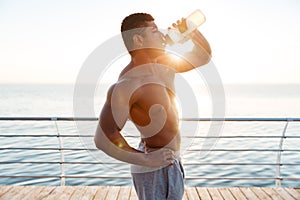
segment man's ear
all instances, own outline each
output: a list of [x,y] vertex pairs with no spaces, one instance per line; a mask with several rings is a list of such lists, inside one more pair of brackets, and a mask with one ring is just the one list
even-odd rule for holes
[[142,47],[143,45],[143,37],[141,35],[135,34],[133,37],[134,47],[137,48],[137,49]]

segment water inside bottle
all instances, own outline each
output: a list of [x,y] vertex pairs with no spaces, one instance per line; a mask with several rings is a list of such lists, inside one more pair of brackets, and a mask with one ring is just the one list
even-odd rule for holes
[[186,18],[187,31],[181,32],[177,29],[170,29],[168,30],[168,34],[165,36],[166,40],[166,42],[170,45],[172,45],[179,42],[184,41],[184,40],[186,36],[197,28],[206,21],[206,19],[203,13],[198,9],[197,9]]

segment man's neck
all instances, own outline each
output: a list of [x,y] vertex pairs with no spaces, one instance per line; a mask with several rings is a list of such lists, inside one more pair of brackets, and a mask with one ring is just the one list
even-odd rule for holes
[[158,57],[165,53],[163,52],[165,51],[158,49],[143,49],[139,50],[135,50],[134,52],[132,52],[131,56],[133,64],[136,66],[148,63],[156,63]]

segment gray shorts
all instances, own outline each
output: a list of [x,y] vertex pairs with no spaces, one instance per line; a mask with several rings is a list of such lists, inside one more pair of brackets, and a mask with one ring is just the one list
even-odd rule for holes
[[143,173],[131,173],[132,175],[134,186],[138,196],[140,200],[182,200],[184,192],[184,171],[181,162],[177,158],[173,165],[166,166],[157,170]]

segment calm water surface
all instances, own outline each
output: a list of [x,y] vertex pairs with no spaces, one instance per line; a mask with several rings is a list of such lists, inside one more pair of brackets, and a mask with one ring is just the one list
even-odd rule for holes
[[[183,136],[182,147],[182,159],[185,166],[186,177],[275,177],[276,169],[274,165],[259,165],[263,163],[276,163],[278,152],[272,151],[260,152],[256,151],[228,152],[219,151],[201,152],[192,150],[201,148],[210,141],[200,138],[185,136],[206,136],[211,122],[181,122],[181,132]],[[56,150],[16,150],[4,149],[9,147],[36,148],[58,148],[57,128],[60,134],[69,135],[93,134],[96,122],[86,122],[81,125],[86,126],[86,133],[79,133],[75,122],[57,122],[57,127],[54,122],[44,121],[0,121],[0,162],[17,162],[44,161],[55,162],[60,161],[60,152]],[[300,117],[300,85],[225,85],[226,105],[226,117]],[[70,85],[0,85],[0,116],[73,116],[73,93],[74,87]],[[286,122],[225,122],[221,134],[223,136],[281,136]],[[96,176],[130,176],[129,165],[125,164],[112,165],[102,164],[93,164],[77,165],[65,164],[64,169],[66,175],[75,176],[85,175]],[[224,138],[213,141],[213,149],[279,149],[280,138],[255,138]],[[61,172],[61,165],[57,164],[0,164],[0,176],[10,175],[59,176]],[[185,184],[193,186],[274,186],[275,180],[187,180]],[[65,161],[91,162],[95,161],[108,162],[117,162],[99,151],[96,153],[97,159],[94,158],[95,153],[83,150],[72,151],[64,150]],[[68,178],[65,185],[132,185],[131,179],[92,179],[80,178],[74,179]],[[18,179],[8,178],[0,178],[0,185],[16,184],[21,185],[59,185],[61,181],[57,178],[39,179],[22,178]],[[198,86],[204,88],[197,95],[202,101],[199,105],[200,117],[211,117],[212,110],[208,93],[203,86]],[[93,138],[63,137],[62,141],[65,148],[85,148],[87,143],[82,142]],[[105,93],[108,85],[95,91],[95,115],[90,117],[97,117],[105,99]],[[282,156],[282,162],[292,164],[300,164],[300,151],[283,151]],[[286,165],[281,168],[281,177],[300,177],[299,165]],[[291,150],[299,150],[300,138],[286,138],[283,143],[283,148]],[[290,122],[286,134],[288,136],[300,136],[300,123]],[[193,163],[257,163],[257,165],[189,165]],[[124,135],[139,135],[130,122],[123,131]],[[3,135],[46,135],[55,137],[3,137]],[[299,181],[283,181],[282,184],[286,186],[300,186]],[[127,137],[129,143],[133,146],[138,146],[138,138]],[[197,127],[196,133],[191,127]]]

